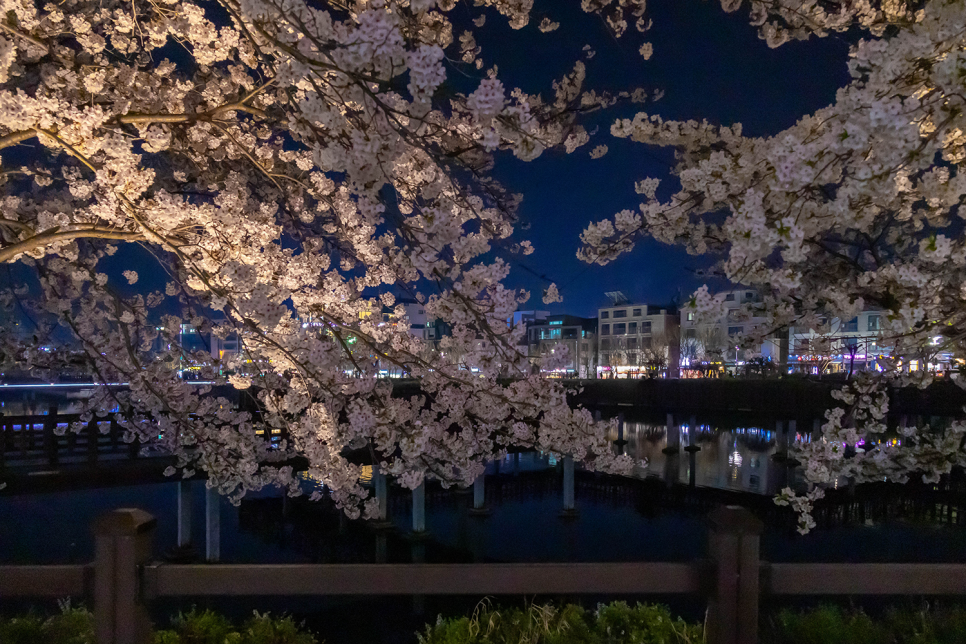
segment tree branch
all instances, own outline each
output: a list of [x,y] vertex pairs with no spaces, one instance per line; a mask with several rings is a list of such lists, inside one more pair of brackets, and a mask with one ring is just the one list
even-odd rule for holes
[[142,232],[131,232],[90,227],[59,232],[59,228],[50,229],[37,235],[0,249],[0,263],[5,263],[10,261],[21,254],[54,242],[69,241],[80,238],[113,239],[127,241],[139,241],[146,238]]

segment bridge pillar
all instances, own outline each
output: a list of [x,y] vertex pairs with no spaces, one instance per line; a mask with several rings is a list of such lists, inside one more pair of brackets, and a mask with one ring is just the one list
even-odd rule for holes
[[191,481],[187,480],[182,480],[177,483],[178,488],[177,493],[177,544],[179,548],[185,548],[191,545],[192,521],[192,510]]
[[674,413],[668,413],[666,420],[666,447],[663,451],[668,454],[679,452],[680,447],[680,428],[675,424]]
[[565,455],[563,461],[563,514],[566,516],[576,514],[575,501],[575,492],[574,463],[572,455]]
[[419,534],[426,532],[425,517],[425,479],[419,486],[412,491],[412,496],[413,500],[412,507],[412,532]]
[[788,451],[788,434],[783,421],[776,421],[775,432],[776,430],[776,451],[773,457],[776,460],[783,460],[787,459]]
[[208,487],[206,491],[206,560],[210,562],[217,562],[220,558],[220,496],[215,489]]
[[373,480],[376,498],[378,505],[376,520],[380,522],[386,522],[388,519],[388,500],[387,477],[381,470],[378,463],[373,463]]
[[470,515],[479,517],[486,516],[492,513],[492,510],[486,507],[485,502],[485,471],[474,480],[473,489],[473,508],[469,511]]
[[623,454],[624,446],[628,443],[625,439],[625,415],[623,411],[618,414],[617,435],[617,439],[616,444],[618,448],[618,454]]

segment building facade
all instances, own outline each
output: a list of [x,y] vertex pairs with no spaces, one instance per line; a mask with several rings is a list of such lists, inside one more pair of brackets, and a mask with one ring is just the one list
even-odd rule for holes
[[694,312],[685,308],[680,313],[681,343],[681,377],[714,377],[723,373],[740,373],[753,368],[779,372],[787,360],[788,344],[786,335],[778,334],[766,338],[764,342],[751,346],[741,346],[741,340],[744,335],[758,329],[766,322],[766,318],[759,316],[746,317],[742,307],[760,302],[760,297],[756,291],[749,289],[738,289],[724,293],[725,315],[711,323],[698,323]]
[[532,358],[545,358],[565,349],[568,357],[566,363],[553,369],[541,368],[542,372],[551,377],[578,378],[595,378],[598,363],[597,358],[597,318],[584,318],[568,315],[550,315],[544,320],[530,324],[527,331],[528,355]]
[[598,309],[598,377],[607,378],[678,377],[680,356],[680,326],[677,313],[670,307],[661,308],[644,304],[622,304]]
[[[883,345],[882,331],[884,312],[877,310],[867,310],[850,320],[832,318],[821,331],[799,327],[789,329],[789,371],[816,375],[845,372],[883,369],[879,361],[889,357],[892,348]],[[920,367],[913,364],[913,370]]]

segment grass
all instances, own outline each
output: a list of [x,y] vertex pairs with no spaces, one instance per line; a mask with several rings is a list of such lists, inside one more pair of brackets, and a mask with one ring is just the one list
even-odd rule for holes
[[440,619],[417,636],[420,644],[696,644],[704,641],[701,626],[672,618],[667,608],[660,606],[638,604],[634,607],[620,601],[600,606],[596,611],[590,612],[577,605],[569,604],[559,607],[550,604],[532,605],[525,609],[513,608],[499,609],[484,600],[470,617]]
[[[601,604],[593,612],[574,604],[535,604],[522,608],[498,608],[485,599],[469,617],[440,618],[416,636],[420,644],[697,644],[705,642],[702,626],[674,618],[664,606],[620,603]],[[966,607],[923,604],[918,607],[894,608],[872,616],[857,608],[826,606],[804,610],[781,610],[762,618],[760,644],[966,644]],[[239,626],[214,611],[197,609],[177,615],[166,629],[155,631],[154,644],[318,644],[317,639],[289,616],[276,617],[256,612]],[[31,614],[0,620],[0,644],[95,644],[93,614],[64,602],[54,616]]]
[[844,609],[834,606],[825,606],[805,611],[782,610],[765,621],[760,640],[763,644],[966,644],[966,607],[932,607],[926,604],[919,608],[891,609],[874,619],[860,609]]
[[[170,628],[156,631],[154,635],[154,644],[318,644],[314,636],[306,631],[289,616],[277,617],[256,613],[239,627],[234,625],[226,618],[210,610],[185,612],[173,618]],[[95,644],[93,613],[83,608],[74,608],[67,604],[62,604],[60,613],[47,618],[33,614],[0,620],[0,644]]]

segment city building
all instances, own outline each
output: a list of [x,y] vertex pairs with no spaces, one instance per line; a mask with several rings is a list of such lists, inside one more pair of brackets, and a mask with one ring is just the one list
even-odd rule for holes
[[597,319],[579,317],[568,315],[548,315],[545,320],[530,324],[527,332],[528,354],[531,358],[541,358],[566,349],[568,358],[566,363],[554,369],[540,368],[542,372],[551,377],[580,378],[592,378],[596,376],[597,360]]
[[661,307],[626,303],[622,295],[616,293],[613,306],[598,309],[598,377],[607,378],[678,377],[680,356],[679,323],[677,312],[672,307],[666,306]]
[[[882,345],[881,329],[884,312],[877,310],[866,310],[850,320],[845,321],[833,317],[821,331],[793,326],[789,331],[789,371],[817,375],[829,373],[845,373],[867,370],[883,370],[879,361],[890,356],[891,347]],[[913,370],[929,367],[911,364],[906,367]]]
[[760,316],[747,317],[742,308],[760,302],[759,293],[750,289],[740,289],[724,292],[725,315],[713,322],[698,323],[694,312],[685,307],[680,313],[681,345],[680,349],[681,377],[716,377],[724,372],[739,373],[753,369],[778,370],[785,361],[783,357],[788,351],[787,337],[782,334],[768,337],[760,344],[742,347],[740,344],[742,337],[764,324],[766,319]]
[[408,298],[396,298],[394,307],[383,307],[382,311],[383,321],[388,323],[392,317],[395,306],[402,305],[405,310],[405,319],[409,322],[410,334],[422,339],[432,339],[427,336],[428,322],[424,304],[420,303],[414,299]]

